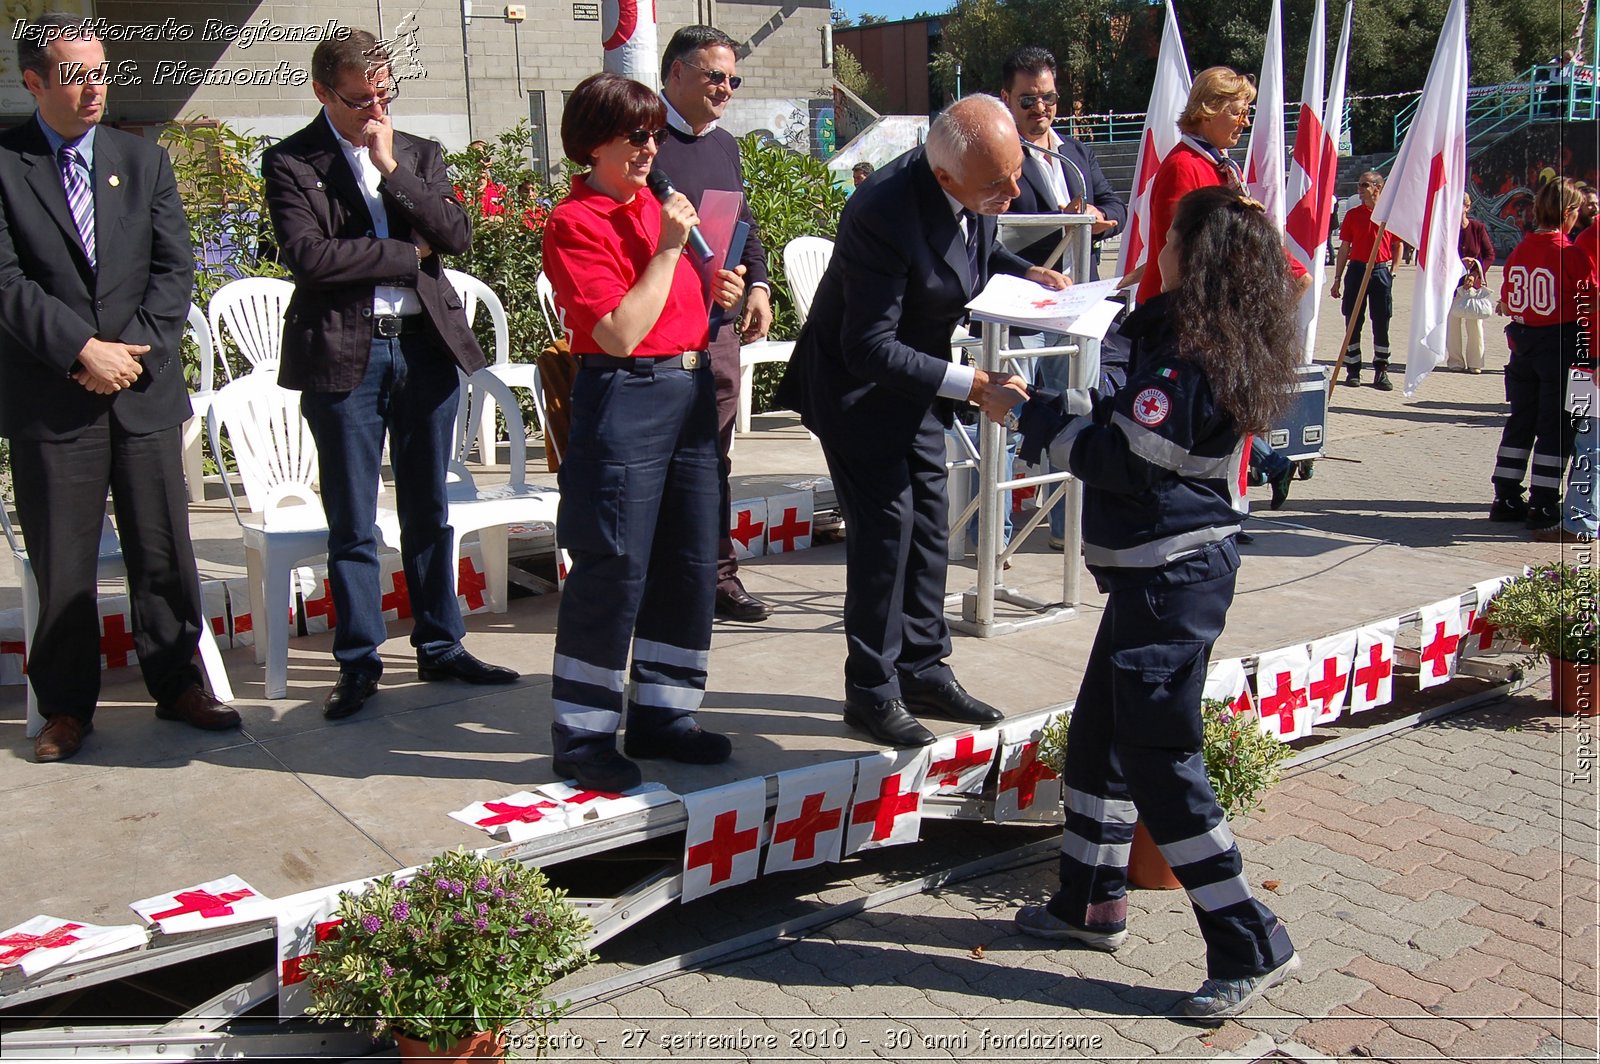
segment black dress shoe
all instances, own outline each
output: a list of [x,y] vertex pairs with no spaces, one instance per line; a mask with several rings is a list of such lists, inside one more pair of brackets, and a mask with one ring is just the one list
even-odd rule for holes
[[852,727],[865,731],[881,742],[898,747],[915,747],[931,745],[937,738],[912,717],[903,699],[893,698],[867,706],[847,701],[844,710],[844,721]]
[[591,756],[569,759],[558,756],[553,759],[553,768],[559,777],[573,779],[580,789],[619,794],[639,786],[643,780],[639,767],[612,748]]
[[908,709],[914,714],[965,724],[987,725],[1001,721],[1005,717],[1001,711],[975,698],[965,691],[958,681],[952,680],[936,687],[916,688],[902,684],[903,698]]
[[489,685],[501,685],[515,683],[520,677],[519,673],[509,668],[485,663],[463,650],[459,654],[428,666],[418,659],[417,674],[420,681],[459,680],[470,684]]
[[667,759],[689,764],[719,764],[731,757],[731,742],[726,736],[707,731],[695,725],[675,730],[653,732],[630,726],[624,736],[623,750],[627,757],[637,759]]
[[342,671],[337,682],[324,700],[324,717],[333,720],[349,717],[361,709],[365,703],[378,689],[378,676],[371,673],[356,671]]
[[751,595],[740,585],[736,583],[730,588],[718,588],[715,597],[715,617],[724,620],[749,623],[766,620],[770,615],[770,609],[765,603]]

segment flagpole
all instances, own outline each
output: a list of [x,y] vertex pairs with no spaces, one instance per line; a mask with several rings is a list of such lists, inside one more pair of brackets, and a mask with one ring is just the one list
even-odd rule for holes
[[[1378,263],[1372,262],[1366,264],[1368,268],[1364,273],[1358,289],[1355,303],[1356,313],[1347,318],[1347,325],[1343,340],[1327,386],[1330,400],[1337,384],[1340,371],[1343,367],[1352,339],[1360,322],[1364,316],[1361,312],[1372,275]],[[1379,224],[1372,245],[1376,258],[1376,252],[1382,245],[1387,229],[1387,222]]]

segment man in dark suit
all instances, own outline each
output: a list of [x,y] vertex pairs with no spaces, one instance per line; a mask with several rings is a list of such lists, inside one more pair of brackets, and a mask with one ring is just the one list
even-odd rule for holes
[[137,655],[158,716],[213,730],[238,727],[239,715],[203,690],[195,660],[202,620],[196,565],[189,533],[179,427],[190,414],[179,347],[194,275],[188,227],[169,159],[154,143],[99,125],[105,113],[107,65],[103,46],[76,16],[52,14],[21,26],[17,54],[25,86],[37,101],[37,114],[0,136],[0,435],[11,438],[17,510],[40,591],[40,612],[29,655],[29,679],[47,724],[35,740],[35,759],[46,762],[72,757],[91,730],[100,684],[96,575],[98,549],[108,487],[112,495],[129,578]]
[[388,433],[401,531],[401,553],[414,622],[412,637],[419,679],[491,684],[514,683],[518,673],[479,661],[463,648],[445,484],[458,391],[457,367],[469,374],[486,366],[485,357],[467,324],[460,298],[443,275],[438,252],[461,253],[470,243],[470,221],[453,192],[438,144],[393,130],[388,109],[399,91],[386,53],[371,33],[355,29],[344,39],[319,43],[312,56],[313,89],[324,110],[307,126],[270,149],[262,159],[267,201],[283,262],[297,284],[286,312],[279,382],[302,392],[301,409],[317,443],[321,494],[329,525],[329,579],[336,613],[334,651],[341,675],[325,701],[325,717],[339,719],[357,712],[375,691],[383,666],[377,649],[385,637],[374,524],[384,436]]
[[951,362],[949,341],[968,301],[994,271],[1022,275],[1058,289],[1068,282],[1059,273],[1031,265],[997,244],[995,219],[1016,195],[1022,155],[1015,124],[995,98],[975,95],[951,105],[931,125],[926,145],[902,155],[859,186],[844,210],[834,251],[782,384],[778,401],[795,410],[821,441],[847,526],[845,720],[886,743],[902,746],[926,745],[935,739],[911,714],[978,724],[996,723],[1003,714],[966,694],[945,662],[951,648],[943,610],[946,572],[947,510],[944,432],[959,401],[977,401],[1007,387],[1022,395],[1022,381]]

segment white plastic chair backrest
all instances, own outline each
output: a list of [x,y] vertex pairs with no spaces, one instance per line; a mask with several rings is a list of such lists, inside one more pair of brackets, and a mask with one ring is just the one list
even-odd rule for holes
[[561,448],[554,438],[549,436],[549,424],[541,374],[537,361],[531,367],[531,390],[535,406],[536,413],[543,433],[550,439],[558,465],[562,459]]
[[[23,538],[13,525],[9,517],[9,502],[0,496],[0,529],[3,533],[14,556],[20,561],[28,558]],[[103,520],[98,554],[99,558],[115,558],[121,554],[120,542],[110,518],[107,514]]]
[[470,327],[474,322],[480,301],[489,312],[494,328],[494,364],[505,365],[510,363],[508,318],[503,303],[489,285],[475,276],[451,269],[446,269],[443,274],[456,290],[462,300],[467,321]]
[[805,321],[817,289],[831,259],[834,248],[833,241],[823,237],[803,236],[792,240],[785,246],[783,254],[785,273],[801,325]]
[[464,462],[474,442],[472,427],[479,424],[485,402],[494,402],[505,419],[509,444],[509,485],[518,491],[524,486],[526,477],[526,446],[525,431],[515,395],[506,383],[486,368],[475,372],[470,377],[458,370],[459,385],[457,410],[453,431],[454,444],[449,471],[451,476],[471,485],[474,479]]
[[277,278],[252,277],[229,282],[214,294],[208,307],[208,316],[214,343],[221,354],[226,379],[233,379],[232,369],[226,356],[226,340],[231,342],[253,370],[266,363],[279,361],[285,312],[294,288],[293,283]]
[[536,277],[536,289],[541,309],[552,337],[560,339],[566,335],[561,325],[560,313],[557,307],[553,284],[542,269]]
[[187,327],[192,331],[198,350],[200,375],[199,390],[203,392],[211,392],[214,386],[215,347],[211,329],[203,312],[199,306],[191,302],[187,316]]
[[[226,385],[216,394],[209,430],[214,454],[223,455],[218,431],[226,430],[249,509],[261,514],[266,528],[281,523],[286,507],[304,505],[322,506],[314,488],[317,472],[317,453],[314,439],[300,412],[300,393],[280,387],[269,375],[250,373]],[[229,476],[222,479],[237,518],[240,511]]]

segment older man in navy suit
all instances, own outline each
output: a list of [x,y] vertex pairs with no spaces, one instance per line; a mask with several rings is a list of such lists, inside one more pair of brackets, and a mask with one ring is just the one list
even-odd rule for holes
[[847,525],[845,721],[892,746],[917,746],[935,741],[912,713],[977,725],[998,722],[1003,714],[967,694],[946,663],[951,647],[943,610],[946,572],[947,512],[944,432],[959,401],[975,402],[1009,387],[1021,395],[1023,382],[952,362],[949,342],[966,304],[995,271],[1025,276],[1058,289],[1069,283],[1061,274],[1028,263],[997,244],[995,218],[1017,194],[1023,154],[1014,121],[994,97],[973,96],[954,103],[933,121],[926,145],[906,153],[869,178],[846,203],[834,252],[780,389],[779,402],[796,410],[821,441]]

